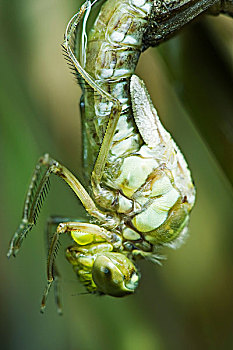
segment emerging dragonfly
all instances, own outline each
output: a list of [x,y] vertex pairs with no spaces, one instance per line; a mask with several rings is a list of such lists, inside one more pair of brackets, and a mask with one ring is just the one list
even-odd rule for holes
[[[49,218],[47,233],[49,238],[56,225],[48,250],[47,277],[48,282],[42,300],[41,311],[44,311],[47,296],[51,286],[54,281],[56,305],[61,313],[60,297],[58,292],[59,275],[54,261],[61,234],[69,234],[73,242],[66,252],[66,256],[80,280],[90,293],[106,294],[119,297],[133,293],[138,286],[140,274],[136,265],[137,260],[144,258],[154,262],[160,263],[159,249],[163,246],[178,247],[186,236],[189,214],[195,202],[195,189],[185,159],[168,132],[163,127],[144,84],[137,76],[133,74],[142,48],[142,38],[145,31],[152,4],[151,0],[107,0],[103,5],[92,28],[87,37],[86,24],[92,5],[88,0],[70,21],[67,27],[63,46],[67,59],[78,76],[83,90],[82,111],[82,118],[84,141],[84,168],[87,184],[91,189],[89,193],[69,170],[46,154],[38,161],[27,193],[22,221],[11,241],[8,256],[17,254],[26,235],[35,224],[40,207],[48,189],[50,175],[55,174],[62,178],[73,190],[90,216],[90,222],[86,223],[66,218],[54,217]],[[81,45],[77,45],[77,29],[81,21],[83,26],[81,32]],[[80,53],[76,48],[81,46]]]

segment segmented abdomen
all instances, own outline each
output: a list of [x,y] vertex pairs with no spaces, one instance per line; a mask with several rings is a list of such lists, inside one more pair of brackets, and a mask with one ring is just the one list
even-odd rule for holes
[[[195,192],[187,165],[181,153],[169,134],[162,126],[144,85],[139,78],[133,75],[142,47],[142,39],[151,7],[151,1],[137,0],[123,1],[108,0],[102,7],[94,25],[88,36],[85,68],[98,85],[121,103],[122,109],[110,148],[101,183],[92,187],[94,199],[101,207],[114,212],[118,214],[121,220],[118,230],[121,230],[123,239],[135,242],[135,247],[144,250],[141,242],[146,240],[149,245],[146,249],[151,249],[150,245],[164,244],[172,241],[186,233],[189,213],[194,203]],[[85,114],[83,120],[85,156],[84,161],[86,176],[90,178],[104,135],[113,103],[87,89],[84,94],[85,104]]]
[[[141,52],[142,44],[142,38],[151,8],[151,1],[139,0],[108,0],[102,7],[92,29],[88,34],[88,38],[86,54],[86,64],[85,68],[89,74],[93,77],[100,87],[119,100],[122,106],[121,116],[114,136],[111,151],[116,158],[122,155],[126,152],[133,152],[137,150],[142,142],[139,134],[137,133],[135,124],[133,120],[130,101],[129,84],[130,78],[134,72]],[[86,90],[84,94],[85,108],[85,113],[83,117],[84,155],[84,166],[86,177],[90,178],[93,167],[95,161],[101,145],[111,109],[113,103],[108,101],[92,91]]]

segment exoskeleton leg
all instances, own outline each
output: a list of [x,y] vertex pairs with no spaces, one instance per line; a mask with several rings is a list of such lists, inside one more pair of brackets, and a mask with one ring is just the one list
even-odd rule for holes
[[[59,295],[56,290],[58,289],[59,275],[56,267],[54,262],[59,242],[60,234],[70,234],[73,239],[81,248],[78,250],[82,252],[82,256],[86,254],[88,249],[90,250],[90,245],[92,245],[92,252],[109,251],[119,248],[121,244],[121,240],[119,236],[99,226],[87,223],[81,223],[77,221],[71,222],[59,222],[63,218],[56,217],[49,221],[49,225],[53,226],[57,223],[59,223],[56,230],[51,239],[48,251],[47,270],[47,284],[43,296],[41,306],[41,312],[44,312],[45,307],[48,294],[52,284],[55,282],[55,298],[59,314],[61,311],[61,306],[60,299]],[[51,227],[47,231],[49,237]],[[83,246],[89,246],[86,248]],[[68,219],[64,220],[67,221]]]
[[38,214],[49,187],[49,178],[51,174],[57,175],[63,179],[70,186],[82,203],[84,207],[89,214],[97,219],[102,223],[110,227],[113,227],[117,225],[118,221],[113,215],[99,210],[85,189],[72,173],[66,168],[58,162],[53,159],[46,153],[44,156],[40,158],[36,166],[26,197],[23,213],[23,217],[21,222],[11,241],[7,256],[10,257],[11,255],[15,256],[20,248],[22,242],[26,235],[31,229],[35,225]]
[[[51,238],[52,240],[52,236],[56,230],[57,226],[61,223],[70,222],[72,218],[68,218],[61,216],[52,216],[48,218],[46,226],[45,235],[45,239],[47,255],[49,253]],[[53,266],[53,272],[52,270],[54,281],[54,295],[58,313],[62,314],[61,294],[60,289],[60,278],[61,280],[60,274],[54,261]],[[78,222],[81,220],[72,219],[72,221]]]
[[91,7],[91,3],[88,0],[81,8],[77,14],[73,16],[68,25],[66,31],[65,36],[65,40],[63,46],[67,56],[74,68],[78,73],[84,80],[88,86],[89,86],[98,94],[110,102],[112,102],[112,106],[107,127],[105,133],[101,147],[96,161],[94,167],[92,174],[92,182],[94,186],[99,184],[101,180],[109,151],[114,134],[121,111],[122,107],[118,99],[115,98],[110,94],[101,88],[82,66],[78,60],[74,52],[74,39],[77,28],[85,13]]
[[150,252],[146,252],[142,250],[134,250],[132,251],[132,255],[134,259],[134,260],[143,259],[144,259],[159,265],[161,266],[162,264],[161,260],[166,260],[166,257],[158,253]]

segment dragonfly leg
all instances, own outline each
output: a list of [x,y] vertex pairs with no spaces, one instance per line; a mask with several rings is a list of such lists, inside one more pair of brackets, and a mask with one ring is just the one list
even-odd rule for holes
[[[47,284],[43,296],[41,306],[41,312],[44,312],[46,302],[49,291],[53,282],[54,282],[54,288],[55,300],[57,308],[58,313],[62,315],[62,309],[61,304],[59,283],[60,281],[60,275],[54,262],[59,245],[59,240],[58,227],[52,238],[51,236],[51,232],[56,224],[57,228],[61,222],[60,217],[52,217],[48,219],[46,231],[46,240],[48,249],[47,270]],[[50,238],[51,237],[51,241],[49,244]],[[63,220],[66,221],[66,219]]]
[[[56,227],[62,222],[65,223],[65,222],[69,222],[72,220],[69,218],[68,218],[61,216],[52,216],[48,218],[45,231],[45,237],[46,249],[47,253],[49,252],[50,240],[54,232]],[[61,277],[56,265],[54,261],[53,267],[54,287],[54,295],[58,313],[62,314],[61,294],[60,289],[60,283]],[[73,220],[72,221],[78,222],[81,220],[71,219]]]
[[147,252],[140,250],[133,250],[132,253],[133,258],[136,260],[140,259],[144,259],[152,262],[159,265],[163,265],[162,264],[161,260],[166,260],[166,257],[158,253],[152,252]]
[[10,244],[7,256],[16,256],[17,253],[21,245],[23,240],[35,224],[43,201],[48,191],[50,186],[49,179],[51,173],[49,165],[45,166],[43,164],[42,158],[40,158],[37,164],[33,173],[29,187],[27,192],[24,204],[22,220],[11,241]]
[[115,227],[118,223],[117,218],[112,214],[108,214],[107,212],[103,212],[99,210],[85,189],[72,173],[65,167],[53,159],[46,153],[44,156],[40,158],[36,166],[25,200],[22,220],[10,243],[9,250],[7,256],[16,256],[16,255],[20,248],[23,240],[35,224],[43,201],[48,191],[49,185],[49,178],[51,174],[57,175],[63,179],[70,186],[82,203],[84,207],[89,214],[110,227]]
[[58,293],[59,283],[59,274],[55,264],[55,259],[57,251],[59,246],[59,242],[60,234],[70,234],[76,243],[82,246],[88,245],[92,242],[95,244],[101,242],[108,242],[112,246],[119,247],[121,241],[119,237],[115,234],[110,232],[105,229],[93,224],[83,223],[76,221],[70,222],[66,217],[65,221],[61,222],[59,217],[54,217],[49,220],[47,228],[47,237],[50,237],[51,230],[54,225],[58,224],[57,228],[51,239],[48,251],[47,270],[47,284],[44,291],[41,304],[41,312],[43,313],[46,305],[46,301],[48,296],[49,291],[54,281],[55,293],[55,299],[57,307],[58,313],[61,314],[62,310],[61,311],[60,294]]
[[119,101],[106,91],[102,89],[90,75],[82,66],[78,60],[74,51],[74,39],[77,28],[87,9],[92,5],[87,1],[81,8],[77,14],[73,16],[68,24],[65,35],[65,39],[63,45],[67,58],[78,73],[91,88],[103,98],[104,98],[110,102],[112,102],[112,106],[107,127],[106,129],[104,138],[96,161],[94,167],[92,174],[92,182],[94,186],[99,184],[101,180],[109,151],[114,134],[121,111],[122,107]]

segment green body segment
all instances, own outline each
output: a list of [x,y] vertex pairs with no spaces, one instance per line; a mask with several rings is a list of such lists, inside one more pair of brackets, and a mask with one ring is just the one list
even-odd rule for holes
[[[187,223],[187,217],[194,202],[194,189],[187,165],[179,150],[160,122],[144,86],[140,85],[134,77],[137,87],[136,96],[140,90],[142,95],[134,97],[130,96],[130,84],[142,47],[142,40],[152,5],[151,1],[137,0],[127,0],[121,1],[109,0],[104,3],[88,36],[86,51],[81,55],[85,57],[85,69],[100,87],[120,102],[122,109],[111,143],[100,186],[92,185],[93,195],[97,204],[103,208],[118,213],[121,224],[121,231],[125,239],[130,238],[134,241],[145,239],[151,244],[162,244],[174,240],[180,233]],[[84,90],[85,112],[82,116],[83,120],[84,148],[84,165],[86,178],[90,179],[97,156],[104,137],[112,106],[112,102],[102,97],[91,89]],[[185,179],[182,184],[177,184],[175,179],[177,166],[181,169],[179,178],[184,175]],[[147,126],[147,122],[151,117],[152,121]],[[179,156],[180,166],[177,160],[177,152]],[[144,105],[147,100],[147,110]],[[143,132],[144,124],[147,129]]]
[[[83,232],[78,229],[71,231],[71,236],[77,245],[69,247],[66,252],[66,256],[68,260],[73,266],[74,270],[83,284],[89,292],[98,292],[103,294],[107,294],[112,296],[119,297],[132,293],[138,285],[139,275],[133,263],[127,256],[120,253],[114,252],[114,244],[107,242],[106,238],[109,234],[105,229],[91,224],[81,224]],[[119,242],[116,243],[119,249]]]
[[[137,131],[132,114],[129,88],[130,78],[134,72],[142,49],[142,38],[151,8],[151,1],[119,0],[108,0],[103,5],[93,26],[88,34],[87,48],[85,54],[86,60],[85,69],[102,89],[108,92],[114,97],[118,99],[122,107],[120,118],[116,129],[111,150],[111,154],[115,157],[110,161],[111,165],[108,163],[107,168],[116,166],[116,159],[129,153],[137,151],[142,141],[140,135]],[[84,167],[86,178],[90,179],[92,170],[103,139],[113,102],[106,100],[92,90],[88,89],[84,91],[85,111],[82,116],[84,145]]]

